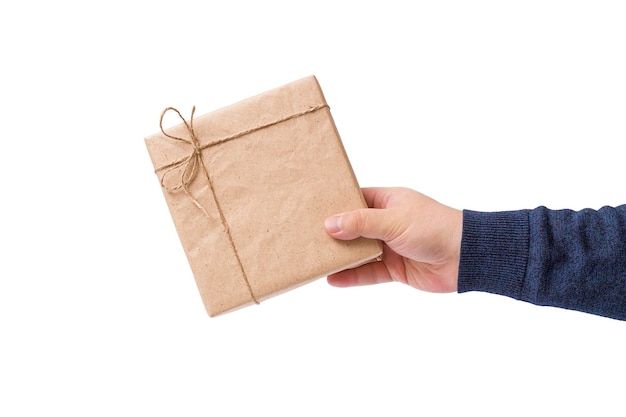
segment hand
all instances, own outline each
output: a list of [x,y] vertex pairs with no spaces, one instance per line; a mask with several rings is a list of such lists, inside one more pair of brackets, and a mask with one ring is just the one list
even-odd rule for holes
[[328,276],[328,283],[334,286],[343,287],[398,281],[427,292],[457,292],[458,272],[463,216],[461,211],[445,206],[422,194],[408,188],[364,188],[362,191],[369,208],[342,213],[326,219],[325,224],[326,230],[332,237],[343,240],[350,240],[359,237],[378,239],[383,241],[383,249],[382,262],[371,262],[351,270],[347,270]]

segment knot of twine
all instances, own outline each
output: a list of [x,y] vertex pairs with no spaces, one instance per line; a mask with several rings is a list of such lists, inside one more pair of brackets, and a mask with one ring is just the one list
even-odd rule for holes
[[[159,124],[161,132],[167,137],[174,140],[190,144],[193,148],[193,152],[187,156],[160,167],[155,170],[156,173],[163,172],[159,179],[161,186],[169,191],[174,191],[182,189],[192,197],[188,190],[188,186],[192,181],[196,174],[197,169],[201,161],[201,148],[193,128],[193,122],[195,111],[195,105],[192,109],[189,123],[176,108],[170,107],[164,109],[161,115]],[[171,135],[166,132],[163,127],[163,119],[168,111],[172,111],[176,113],[182,121],[186,128],[189,138],[188,139]],[[166,176],[181,166],[184,167],[181,174],[180,185],[166,186],[165,181]]]
[[[207,218],[211,217],[206,210],[189,190],[189,186],[201,171],[210,188],[223,226],[243,277],[252,300],[257,304],[260,304],[253,291],[237,250],[227,222],[215,191],[213,181],[202,160],[202,150],[236,139],[251,133],[328,107],[325,103],[303,111],[217,140],[201,145],[195,134],[193,126],[195,106],[192,107],[189,123],[176,108],[170,107],[164,109],[161,115],[159,126],[163,135],[173,140],[191,145],[193,149],[190,154],[158,168],[155,171],[163,188],[171,192],[182,190],[203,213]],[[182,121],[186,129],[188,138],[174,136],[167,133],[163,127],[163,119],[169,111],[175,112]],[[165,177],[180,169],[181,169],[180,182],[174,185],[166,185]]]

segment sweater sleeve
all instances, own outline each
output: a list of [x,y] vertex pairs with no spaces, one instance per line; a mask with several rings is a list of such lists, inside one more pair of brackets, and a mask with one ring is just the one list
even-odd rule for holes
[[626,205],[616,207],[604,207],[599,210],[584,209],[580,211],[564,210],[550,210],[544,207],[528,210],[489,213],[465,210],[463,214],[463,233],[459,271],[458,292],[481,291],[503,295],[535,304],[570,309],[626,321]]

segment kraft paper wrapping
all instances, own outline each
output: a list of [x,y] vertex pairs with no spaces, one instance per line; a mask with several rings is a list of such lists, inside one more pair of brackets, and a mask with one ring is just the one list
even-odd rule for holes
[[213,316],[254,303],[332,273],[362,264],[382,255],[382,244],[374,240],[338,241],[328,236],[323,227],[323,220],[333,214],[366,206],[322,92],[315,77],[310,76],[207,114],[192,119],[148,137],[145,141],[171,214],[207,312]]

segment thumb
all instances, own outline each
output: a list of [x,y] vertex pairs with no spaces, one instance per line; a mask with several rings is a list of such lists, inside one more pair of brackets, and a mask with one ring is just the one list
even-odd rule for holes
[[347,240],[351,240],[359,237],[363,237],[388,241],[398,236],[399,229],[392,220],[388,209],[383,209],[367,208],[338,214],[330,217],[324,222],[324,226],[328,234],[336,239]]

